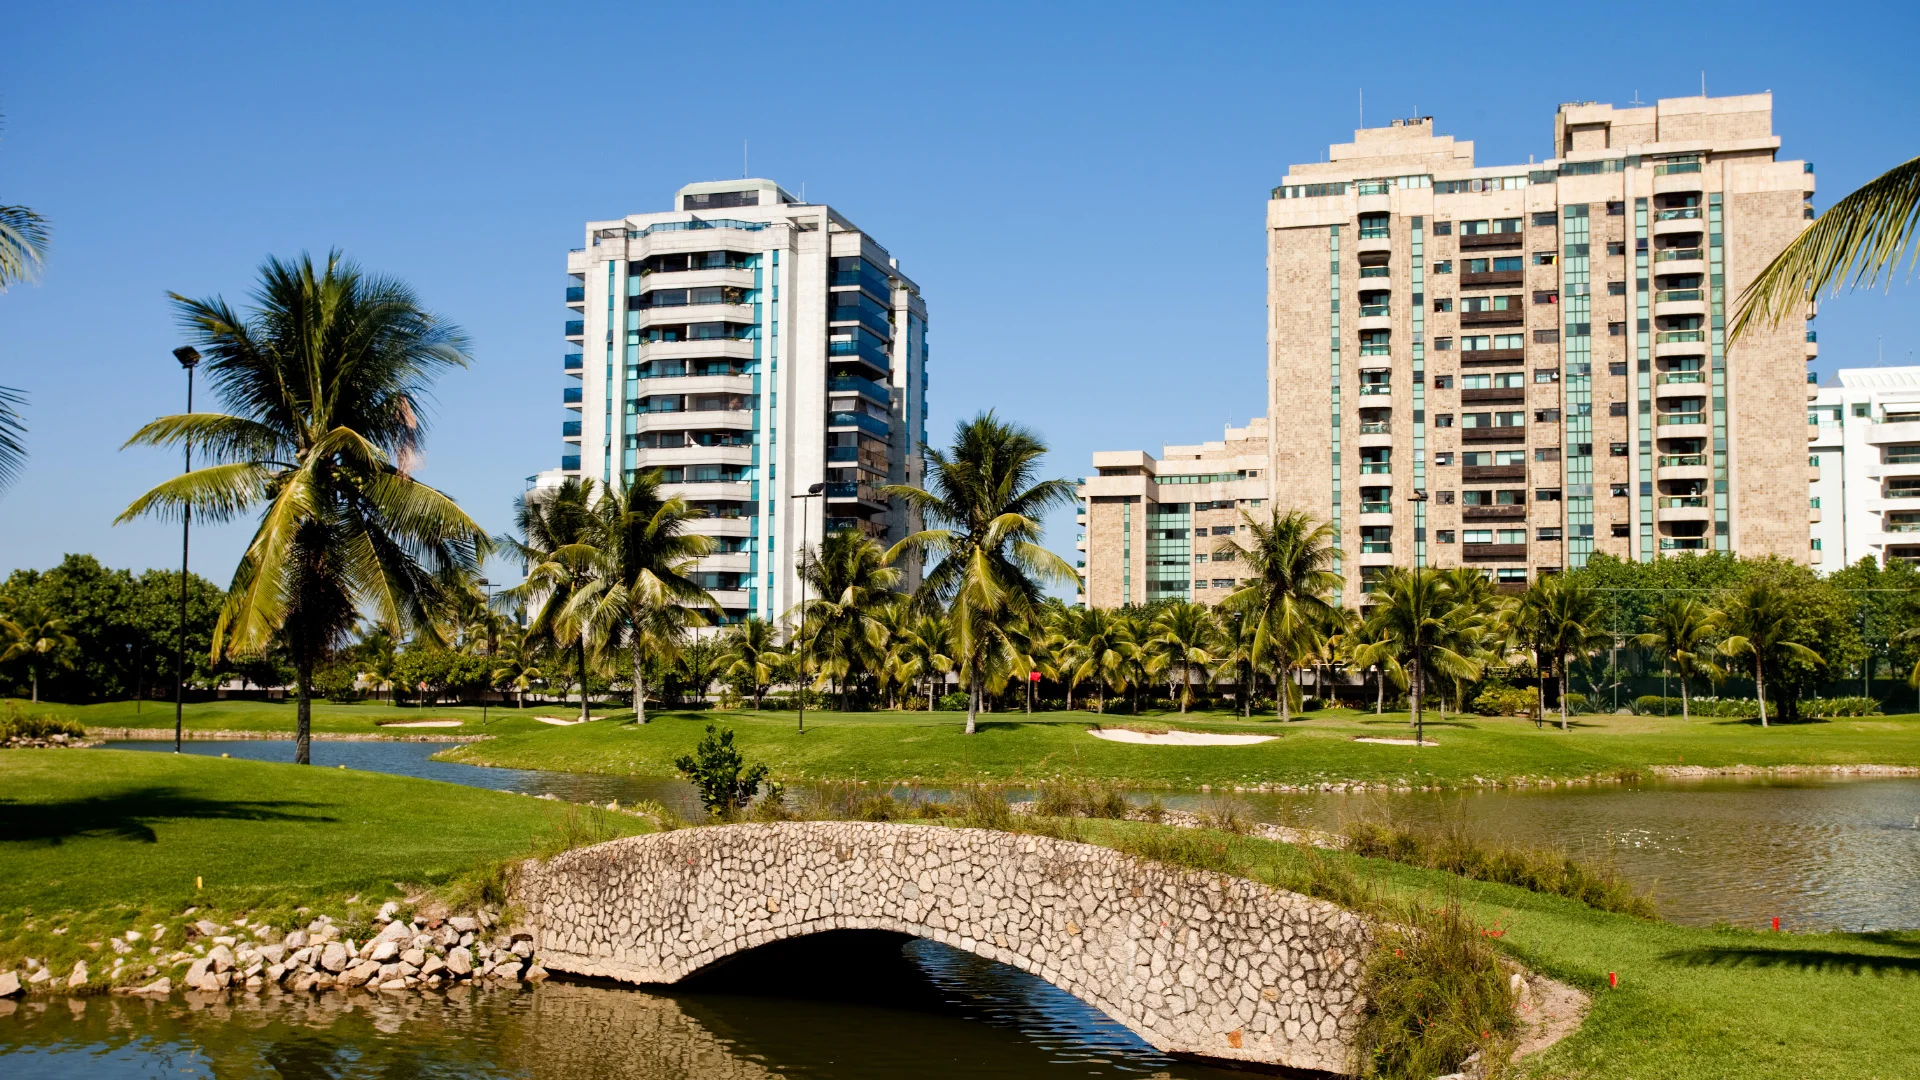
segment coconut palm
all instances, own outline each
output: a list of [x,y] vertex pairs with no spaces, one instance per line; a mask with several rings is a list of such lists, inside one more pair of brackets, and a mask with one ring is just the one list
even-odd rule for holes
[[575,596],[592,585],[602,567],[595,511],[595,483],[571,476],[555,487],[529,491],[515,507],[515,525],[519,535],[497,537],[495,543],[520,559],[526,568],[524,582],[497,595],[496,603],[528,606],[534,613],[525,630],[535,642],[573,651],[580,690],[580,720],[589,718],[589,639],[581,608],[574,604]]
[[1560,726],[1562,731],[1570,730],[1567,708],[1569,685],[1568,670],[1573,659],[1584,656],[1610,641],[1613,637],[1600,624],[1600,601],[1597,593],[1586,582],[1555,573],[1542,577],[1526,592],[1514,614],[1515,624],[1528,641],[1550,661],[1559,689]]
[[1005,627],[1005,658],[1008,675],[1022,682],[1025,712],[1032,714],[1040,678],[1058,678],[1058,669],[1052,665],[1053,653],[1051,646],[1053,635],[1051,608],[1059,603],[1049,596],[1047,602]]
[[367,679],[374,692],[387,691],[391,700],[398,660],[398,645],[393,636],[386,628],[374,625],[363,629],[356,650],[359,662],[356,674]]
[[1406,675],[1417,744],[1423,742],[1423,697],[1432,674],[1461,679],[1477,678],[1484,665],[1476,655],[1479,642],[1479,614],[1460,602],[1456,583],[1447,572],[1432,568],[1392,569],[1379,579],[1371,595],[1376,602],[1367,612],[1364,634],[1368,643],[1355,648],[1355,662],[1363,667],[1397,665]]
[[1661,656],[1669,669],[1680,676],[1682,685],[1683,721],[1690,721],[1689,679],[1696,674],[1718,679],[1723,673],[1712,661],[1714,653],[1713,639],[1721,626],[1721,614],[1697,599],[1677,596],[1662,597],[1652,613],[1641,616],[1647,630],[1632,639],[1636,645],[1653,650]]
[[1263,658],[1256,654],[1257,621],[1247,613],[1245,603],[1228,600],[1218,607],[1220,634],[1216,659],[1219,670],[1231,671],[1236,687],[1236,705],[1245,717],[1251,717],[1253,699],[1256,695],[1258,676]]
[[1290,676],[1297,659],[1315,649],[1314,638],[1330,617],[1344,578],[1331,568],[1341,553],[1333,546],[1336,536],[1331,526],[1300,510],[1284,511],[1276,506],[1266,521],[1243,513],[1246,539],[1236,536],[1222,542],[1219,552],[1243,558],[1251,573],[1228,599],[1245,606],[1254,627],[1253,653],[1256,664],[1269,663],[1276,669],[1278,717],[1284,721],[1290,719]]
[[705,516],[677,496],[663,496],[659,471],[645,470],[632,477],[623,488],[594,502],[590,535],[598,550],[588,577],[567,603],[568,622],[583,626],[587,640],[602,654],[625,648],[631,672],[631,700],[636,722],[645,725],[646,653],[663,663],[682,646],[692,628],[706,623],[702,609],[717,616],[721,610],[706,589],[691,577],[697,561],[714,550],[711,538],[690,532],[691,522]]
[[828,679],[845,710],[852,681],[861,674],[877,670],[883,662],[888,629],[882,611],[897,599],[893,590],[903,575],[892,563],[892,554],[862,532],[850,530],[827,535],[816,556],[806,561],[802,569],[809,597],[804,603],[805,640],[797,643],[819,676]]
[[515,692],[517,708],[524,708],[524,695],[543,678],[539,665],[539,643],[530,632],[509,625],[500,635],[496,649],[491,658],[490,680],[492,685],[508,688]]
[[[49,244],[48,229],[44,218],[25,206],[0,205],[0,293],[4,293],[11,285],[37,278],[44,264]],[[20,414],[26,400],[20,391],[0,386],[0,490],[4,490],[17,476],[25,461],[25,427]]]
[[922,678],[926,681],[927,710],[933,712],[937,687],[945,673],[952,670],[949,629],[944,619],[938,614],[918,613],[903,605],[904,618],[888,639],[886,663],[890,676],[910,693],[916,693]]
[[259,654],[279,641],[292,661],[297,689],[296,763],[310,763],[311,683],[316,665],[346,638],[364,610],[389,629],[437,638],[436,617],[445,593],[438,576],[453,570],[474,573],[488,546],[485,535],[451,498],[411,476],[425,433],[423,397],[440,370],[467,364],[467,342],[459,330],[423,308],[413,290],[397,280],[371,277],[333,251],[324,262],[269,260],[262,268],[256,309],[243,317],[219,298],[196,300],[173,294],[175,310],[205,356],[215,391],[231,412],[168,416],[143,426],[127,445],[171,446],[186,443],[204,452],[211,463],[154,487],[128,507],[118,522],[148,515],[226,522],[257,506],[264,512],[234,576],[213,635],[214,656]]
[[20,661],[27,667],[31,684],[31,702],[38,703],[38,683],[41,673],[51,667],[70,667],[72,663],[66,652],[76,646],[75,638],[68,633],[65,619],[55,615],[42,604],[35,601],[18,606],[0,621],[0,663]]
[[1753,580],[1734,593],[1723,603],[1722,612],[1727,636],[1719,645],[1720,651],[1728,657],[1751,655],[1761,726],[1769,726],[1765,694],[1765,677],[1768,670],[1778,671],[1787,661],[1797,659],[1823,665],[1825,659],[1802,642],[1795,640],[1801,633],[1800,620],[1788,593],[1768,580]]
[[1071,686],[1090,681],[1095,689],[1097,712],[1103,713],[1108,691],[1124,692],[1128,687],[1140,650],[1128,620],[1122,612],[1102,608],[1081,608],[1068,611],[1062,628],[1071,649],[1066,678]]
[[766,688],[774,682],[780,655],[776,631],[772,623],[755,615],[749,615],[742,621],[727,628],[722,639],[724,649],[720,662],[721,679],[750,687],[754,710],[760,711]]
[[1033,432],[1002,422],[990,411],[958,424],[952,449],[924,448],[926,488],[895,484],[883,490],[930,526],[903,539],[894,552],[911,551],[934,558],[914,599],[923,611],[943,606],[949,613],[956,668],[969,695],[967,733],[974,733],[991,658],[1004,643],[1003,628],[1017,618],[1031,615],[1040,601],[1042,583],[1077,581],[1077,574],[1065,560],[1041,546],[1043,514],[1074,501],[1072,484],[1063,479],[1038,479],[1039,464],[1047,448]]
[[[1920,224],[1920,157],[1892,168],[1841,199],[1781,251],[1741,293],[1729,337],[1736,341],[1752,330],[1772,326],[1824,293],[1837,294],[1844,285],[1873,287],[1885,272],[1889,285],[1903,253],[1913,247]],[[1916,248],[1909,268],[1920,261],[1920,248]]]
[[1180,713],[1188,713],[1193,699],[1193,678],[1196,668],[1204,678],[1211,678],[1212,665],[1217,662],[1216,648],[1219,638],[1219,628],[1211,610],[1207,606],[1185,601],[1176,601],[1161,609],[1152,620],[1151,634],[1146,643],[1147,648],[1164,656],[1172,669],[1177,669],[1181,676]]

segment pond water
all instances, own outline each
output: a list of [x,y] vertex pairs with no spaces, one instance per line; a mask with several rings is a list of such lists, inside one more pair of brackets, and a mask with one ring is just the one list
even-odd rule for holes
[[[1920,778],[1668,781],[1570,788],[1432,793],[1326,793],[1238,794],[1230,797],[1253,819],[1333,831],[1358,817],[1382,816],[1434,825],[1457,824],[1480,836],[1560,848],[1582,859],[1611,863],[1635,883],[1653,892],[1663,916],[1678,923],[1762,926],[1778,916],[1784,928],[1873,930],[1920,928]],[[444,744],[391,742],[316,742],[315,755],[322,763],[586,802],[658,800],[693,818],[700,811],[691,787],[679,781],[488,768],[431,760]],[[294,744],[283,740],[187,742],[188,752],[291,761]],[[1166,806],[1200,810],[1226,797],[1191,792],[1159,794]],[[171,750],[170,742],[108,744],[127,749]]]

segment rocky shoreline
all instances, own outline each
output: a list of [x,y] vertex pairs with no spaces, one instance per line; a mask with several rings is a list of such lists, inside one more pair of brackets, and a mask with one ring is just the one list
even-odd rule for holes
[[[288,933],[238,917],[230,925],[205,918],[187,925],[188,946],[163,956],[158,946],[147,946],[153,961],[136,972],[124,960],[149,935],[134,929],[109,940],[118,958],[106,979],[111,993],[158,998],[170,997],[177,988],[203,994],[253,992],[324,993],[330,991],[425,992],[478,981],[539,983],[548,976],[535,955],[532,934],[501,926],[497,913],[484,908],[463,917],[397,919],[398,904],[389,902],[373,920],[382,929],[358,942],[329,916],[323,915]],[[34,958],[26,959],[24,976],[13,970],[0,972],[0,1000],[30,993],[99,993],[100,983],[84,959],[62,976]]]
[[[315,732],[309,736],[314,742],[406,742],[429,743],[472,743],[494,738],[489,734],[395,734]],[[268,740],[291,741],[296,737],[292,732],[277,730],[250,731],[218,729],[194,730],[182,731],[181,736],[184,741]],[[88,729],[87,737],[94,741],[171,741],[175,735],[172,728],[95,727]]]

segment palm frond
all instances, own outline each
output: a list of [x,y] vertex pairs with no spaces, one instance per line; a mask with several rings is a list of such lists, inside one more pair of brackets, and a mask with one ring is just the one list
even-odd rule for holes
[[0,206],[0,292],[4,292],[13,284],[36,279],[43,268],[50,242],[50,231],[44,218],[25,206]]
[[19,411],[25,406],[25,396],[20,391],[0,386],[0,490],[4,490],[22,471],[26,457],[25,438],[26,428]]
[[116,525],[150,515],[169,521],[181,521],[190,514],[197,520],[219,522],[227,521],[263,501],[276,474],[274,470],[251,462],[238,462],[206,467],[176,476],[156,486],[135,500],[113,521]]

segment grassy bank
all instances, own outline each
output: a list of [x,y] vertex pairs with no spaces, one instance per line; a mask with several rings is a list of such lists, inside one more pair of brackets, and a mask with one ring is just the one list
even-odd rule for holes
[[[547,727],[533,720],[534,716],[577,718],[579,704],[531,706],[524,709],[496,706],[483,710],[477,707],[395,705],[371,701],[348,705],[316,700],[313,704],[312,728],[316,733],[363,735],[465,735],[529,730]],[[183,709],[183,729],[189,732],[228,731],[254,732],[291,738],[296,726],[296,705],[290,701],[222,701],[190,704]],[[172,703],[120,701],[78,706],[48,703],[32,704],[12,698],[25,710],[71,719],[88,728],[142,728],[171,730],[175,719]],[[455,720],[459,727],[409,728],[390,725]],[[613,707],[596,707],[595,714],[604,715]]]
[[[359,894],[374,907],[408,887],[442,884],[493,861],[528,852],[569,829],[586,828],[609,836],[643,829],[639,819],[502,793],[388,775],[197,756],[91,750],[0,750],[0,968],[11,968],[23,955],[54,959],[61,972],[81,957],[103,973],[116,954],[86,945],[132,928],[168,927],[167,945],[178,948],[181,913],[189,906],[226,912],[254,911],[264,918],[302,904],[319,905]],[[125,960],[146,960],[145,944]]]
[[1404,716],[1338,711],[1312,713],[1297,723],[1247,722],[1221,714],[1153,717],[1154,723],[1195,731],[1279,735],[1271,742],[1237,746],[1173,746],[1118,743],[1092,737],[1089,726],[1129,721],[1081,712],[983,715],[980,734],[966,736],[958,714],[808,712],[806,735],[796,734],[793,713],[658,713],[646,727],[601,721],[564,729],[535,724],[501,731],[498,738],[448,750],[443,756],[477,765],[670,777],[674,758],[690,750],[709,722],[731,725],[747,758],[768,763],[776,780],[829,779],[1022,782],[1055,777],[1102,779],[1144,786],[1299,784],[1342,782],[1454,786],[1517,778],[1569,778],[1639,771],[1655,765],[1754,766],[1874,764],[1920,766],[1920,716],[1864,718],[1761,728],[1750,722],[1608,715],[1577,718],[1571,733],[1539,728],[1521,719],[1468,717],[1426,724],[1427,736],[1438,744],[1422,747],[1356,742],[1358,738],[1409,737]]

